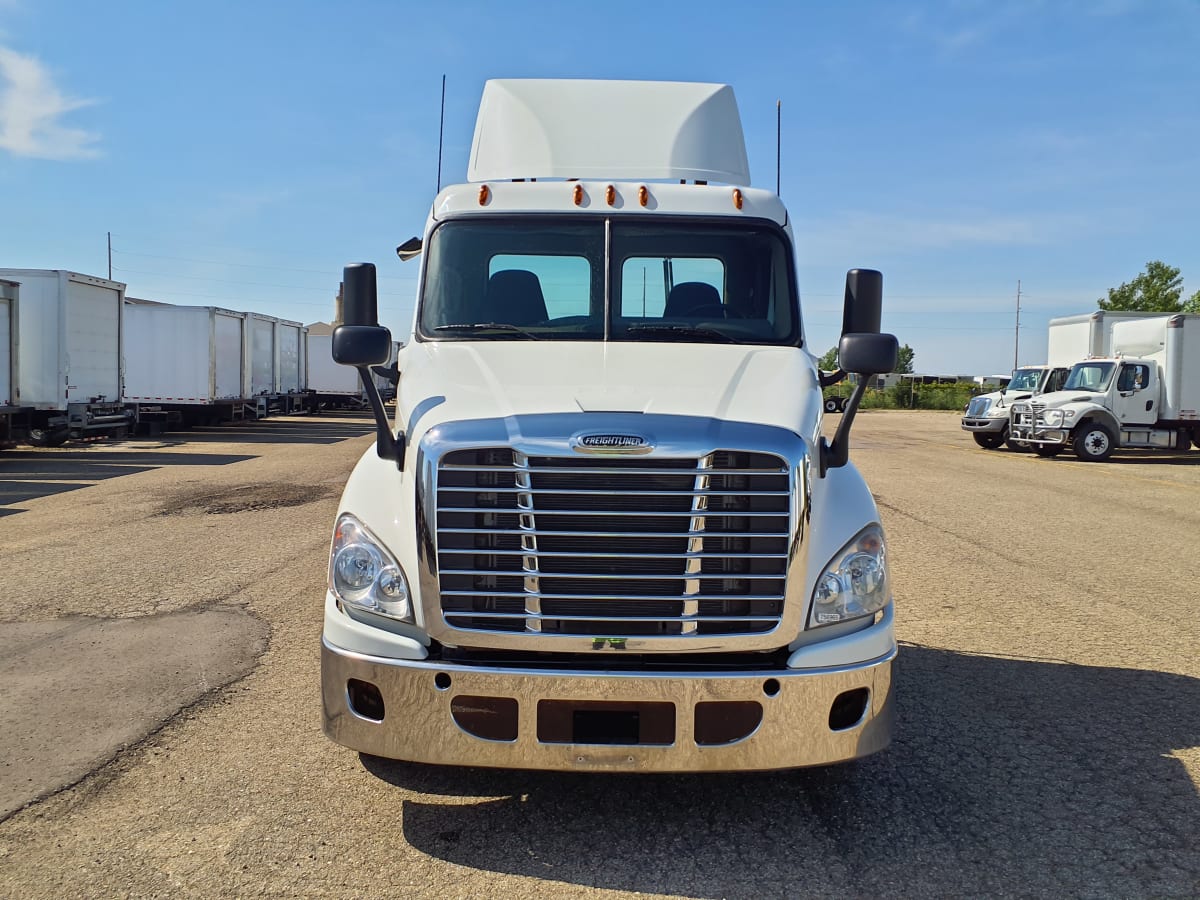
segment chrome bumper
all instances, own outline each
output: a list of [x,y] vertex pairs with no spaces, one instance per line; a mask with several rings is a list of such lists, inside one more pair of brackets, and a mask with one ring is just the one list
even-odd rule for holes
[[1061,428],[1052,429],[1038,426],[1020,425],[1013,424],[1010,429],[1010,437],[1014,440],[1040,445],[1065,445],[1069,439],[1069,431]]
[[[866,756],[887,747],[892,733],[891,678],[895,647],[883,657],[845,668],[778,669],[730,674],[516,669],[379,658],[346,651],[322,640],[323,729],[337,743],[368,754],[424,763],[551,770],[614,770],[660,772],[771,770],[830,764]],[[595,743],[573,742],[571,728],[582,716],[598,716],[597,724],[618,721],[637,730],[639,715],[650,738],[606,736]],[[377,689],[383,708],[351,702],[351,680],[357,693],[364,683]],[[863,698],[866,702],[857,721],[830,721],[844,715],[846,697]],[[511,713],[511,734],[501,739],[482,737],[467,730],[505,732],[504,717]],[[745,733],[727,742],[713,743],[714,729]],[[709,739],[698,741],[699,729],[708,731]],[[758,724],[753,721],[754,707],[760,708]]]

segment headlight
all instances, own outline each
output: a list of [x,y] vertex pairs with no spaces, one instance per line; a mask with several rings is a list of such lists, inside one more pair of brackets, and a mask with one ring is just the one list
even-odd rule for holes
[[1062,425],[1063,419],[1063,411],[1060,409],[1053,409],[1043,411],[1043,420],[1044,424],[1050,427],[1058,427]]
[[890,588],[887,575],[885,547],[882,528],[875,524],[864,530],[833,559],[817,581],[812,600],[808,628],[817,627],[871,615],[886,606],[890,599]]
[[1076,416],[1077,412],[1076,410],[1067,410],[1063,412],[1063,416],[1064,420],[1071,420]]
[[338,518],[331,549],[328,580],[330,589],[341,602],[389,617],[412,621],[412,611],[408,586],[402,570],[391,555],[353,516],[346,514]]

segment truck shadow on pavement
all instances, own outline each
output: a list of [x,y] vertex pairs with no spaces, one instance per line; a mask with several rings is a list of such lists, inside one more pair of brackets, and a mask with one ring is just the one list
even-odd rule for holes
[[403,835],[413,847],[453,864],[577,885],[703,897],[827,895],[839,896],[990,895],[1195,896],[1200,882],[1200,805],[1197,786],[1173,751],[1200,746],[1200,680],[1171,674],[969,654],[905,645],[897,669],[898,733],[890,750],[855,764],[787,773],[692,776],[557,774],[420,766],[362,757],[369,772],[409,792],[481,798],[479,802],[450,806],[407,799],[403,807]]
[[87,487],[100,481],[168,466],[223,466],[256,458],[258,453],[187,452],[178,448],[215,443],[230,444],[332,444],[373,433],[376,427],[372,418],[355,413],[341,415],[350,421],[333,421],[310,418],[271,419],[262,421],[200,428],[179,434],[166,435],[153,439],[156,449],[140,449],[135,442],[94,445],[61,450],[26,450],[6,451],[0,454],[0,517],[23,511],[12,506],[35,499]]

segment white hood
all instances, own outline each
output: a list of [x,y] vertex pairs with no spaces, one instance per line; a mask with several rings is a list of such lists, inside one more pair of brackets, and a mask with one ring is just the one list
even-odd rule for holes
[[552,413],[625,412],[691,416],[774,425],[811,439],[818,425],[820,391],[816,389],[816,370],[809,355],[794,348],[733,345],[672,344],[643,342],[495,341],[412,342],[401,353],[398,416],[411,444],[418,442],[425,431],[441,422]]

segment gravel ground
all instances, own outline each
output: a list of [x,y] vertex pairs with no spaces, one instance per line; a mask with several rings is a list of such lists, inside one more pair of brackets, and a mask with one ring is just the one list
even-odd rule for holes
[[[0,455],[0,545],[4,575],[0,726],[5,796],[18,788],[17,769],[45,782],[31,796],[48,795],[0,821],[0,896],[600,897],[642,894],[701,897],[1196,897],[1200,889],[1200,592],[1193,569],[1200,549],[1200,454],[1120,454],[1104,465],[977,449],[950,413],[869,412],[854,424],[852,455],[875,491],[889,539],[902,651],[897,670],[898,734],[889,751],[851,766],[773,775],[623,776],[458,770],[369,760],[330,743],[320,734],[318,648],[328,536],[340,486],[369,439],[363,418],[280,419],[170,440]],[[100,635],[126,619],[152,630],[205,614],[222,616],[221,652],[184,635],[139,645],[137,666],[126,644],[70,653],[51,639],[85,625]],[[44,690],[13,690],[13,677],[37,665],[48,671]],[[104,712],[122,724],[121,735],[94,751]],[[131,684],[162,686],[157,702],[131,702]],[[66,696],[87,689],[91,716],[76,715]],[[196,655],[221,663],[222,678],[196,673]]]

